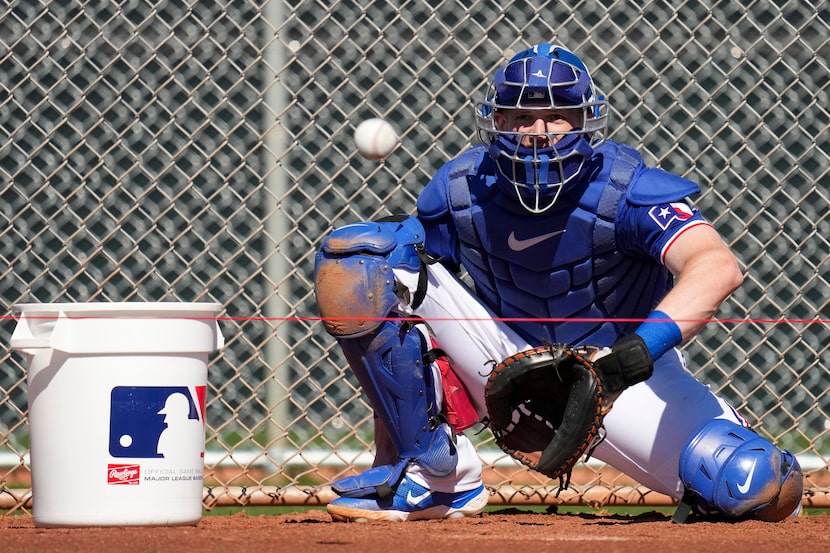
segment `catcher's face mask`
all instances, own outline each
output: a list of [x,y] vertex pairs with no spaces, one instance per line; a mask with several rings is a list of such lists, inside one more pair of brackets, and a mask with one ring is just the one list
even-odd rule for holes
[[[598,91],[584,63],[573,53],[559,46],[540,44],[517,54],[504,66],[498,69],[483,98],[474,103],[479,140],[487,145],[501,175],[498,184],[509,198],[515,199],[528,211],[535,214],[545,212],[553,206],[562,191],[575,182],[596,147],[605,141],[608,118],[607,103]],[[500,123],[513,111],[575,112],[570,129],[537,131],[520,131]]]

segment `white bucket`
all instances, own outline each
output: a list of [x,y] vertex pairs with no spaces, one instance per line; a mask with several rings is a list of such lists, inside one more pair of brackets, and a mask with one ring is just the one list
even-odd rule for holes
[[39,527],[175,525],[197,525],[202,515],[205,431],[204,422],[208,354],[225,345],[216,320],[222,305],[211,303],[121,303],[20,304],[13,307],[20,315],[9,346],[23,353],[28,364],[27,374],[34,523]]

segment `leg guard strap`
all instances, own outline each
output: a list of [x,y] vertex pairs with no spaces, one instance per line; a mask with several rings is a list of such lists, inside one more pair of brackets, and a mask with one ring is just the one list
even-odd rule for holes
[[384,498],[393,495],[398,484],[403,476],[408,460],[400,460],[393,465],[383,465],[371,468],[358,475],[343,478],[332,483],[332,488],[335,492],[344,497],[363,497],[374,495]]

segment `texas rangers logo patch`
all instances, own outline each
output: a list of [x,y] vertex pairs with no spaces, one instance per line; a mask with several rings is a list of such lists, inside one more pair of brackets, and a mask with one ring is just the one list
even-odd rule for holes
[[685,203],[668,203],[659,205],[652,207],[649,211],[649,215],[662,230],[666,230],[674,220],[682,221],[690,220],[693,216],[693,210]]

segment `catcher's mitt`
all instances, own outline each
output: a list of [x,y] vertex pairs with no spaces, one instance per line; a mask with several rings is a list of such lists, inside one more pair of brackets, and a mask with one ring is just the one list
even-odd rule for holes
[[603,398],[604,391],[602,377],[594,368],[589,358],[598,349],[585,347],[575,348],[559,344],[536,348],[518,353],[497,364],[490,375],[485,390],[485,399],[489,417],[489,425],[499,446],[507,453],[525,465],[552,478],[560,478],[560,488],[568,487],[571,470],[576,462],[600,440],[604,415]]

